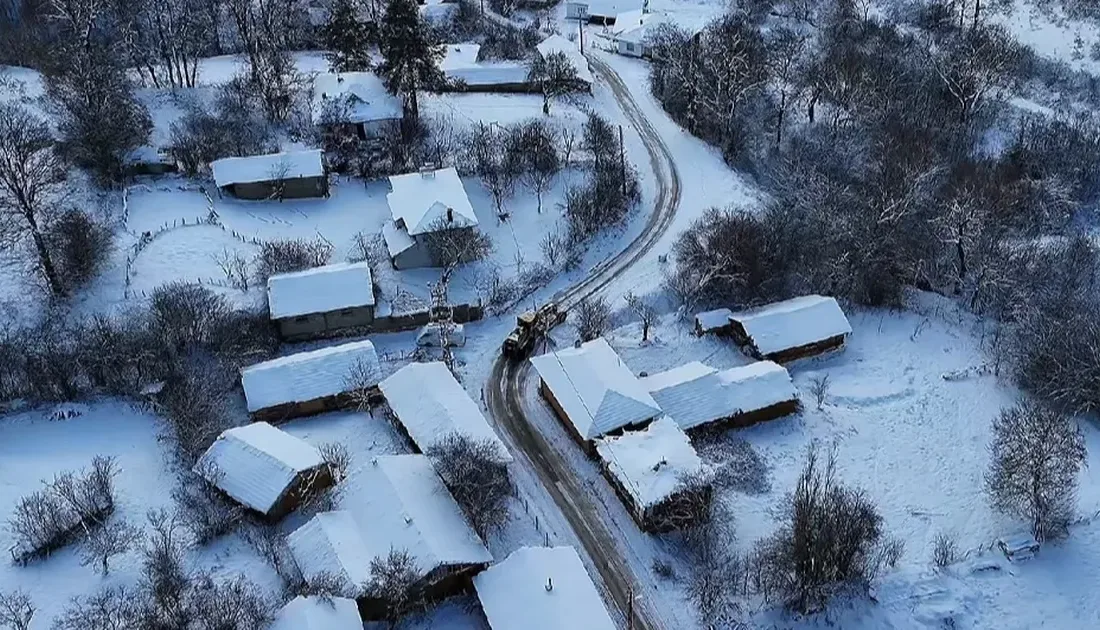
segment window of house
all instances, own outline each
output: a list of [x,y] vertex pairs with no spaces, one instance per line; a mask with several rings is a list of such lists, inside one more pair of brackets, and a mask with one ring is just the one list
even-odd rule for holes
[[306,316],[299,316],[294,319],[295,323],[308,323],[310,317]]

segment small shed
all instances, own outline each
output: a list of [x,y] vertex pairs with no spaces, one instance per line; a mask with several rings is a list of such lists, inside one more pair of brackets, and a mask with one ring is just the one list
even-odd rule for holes
[[[601,438],[595,441],[603,472],[642,530],[657,533],[671,531],[690,525],[708,513],[713,492],[706,475],[704,464],[684,432],[673,419],[666,416],[654,421],[641,430],[624,432],[620,435]],[[681,483],[686,478],[692,478],[699,483],[688,485]]]
[[175,159],[166,152],[151,146],[142,146],[126,154],[123,159],[123,165],[125,173],[132,176],[145,175],[159,175],[173,173],[178,170],[178,165]]
[[363,623],[354,600],[341,597],[297,596],[280,609],[268,630],[362,630]]
[[531,92],[537,89],[528,79],[529,69],[527,63],[520,61],[479,61],[480,44],[464,43],[460,44],[447,44],[444,57],[438,65],[455,90],[469,92],[489,92],[518,93]]
[[312,581],[322,574],[336,576],[346,588],[358,592],[359,612],[365,620],[379,619],[384,611],[381,602],[372,599],[361,587],[370,582],[369,567],[371,560],[388,555],[392,549],[406,550],[415,558],[416,585],[430,602],[467,591],[471,586],[470,578],[493,561],[491,554],[466,520],[461,510],[425,455],[394,455],[378,457],[354,471],[339,485],[338,510],[317,515],[286,538],[291,552],[306,581]]
[[714,334],[720,336],[728,335],[731,331],[731,323],[730,319],[734,312],[727,308],[721,308],[713,310],[699,313],[695,316],[695,334],[699,336],[707,334]]
[[267,289],[270,317],[277,325],[282,336],[287,339],[298,340],[373,324],[375,299],[370,268],[368,262],[332,264],[296,272],[274,275],[269,278]]
[[731,337],[750,356],[782,363],[813,356],[842,348],[852,331],[851,325],[836,300],[829,296],[809,295],[767,305],[763,307],[731,315]]
[[1025,561],[1030,559],[1036,555],[1040,548],[1040,544],[1030,533],[1024,532],[1019,532],[1015,534],[999,538],[997,542],[998,547],[1009,561],[1016,562]]
[[331,471],[318,450],[306,442],[263,422],[259,422],[225,431],[200,458],[194,468],[194,472],[242,505],[271,519],[277,520],[293,511],[307,499],[332,485],[333,479]]
[[[281,421],[296,417],[316,414],[343,408],[355,401],[348,395],[357,384],[375,388],[381,373],[379,359],[372,343],[368,339],[294,354],[252,365],[242,370],[242,383],[249,413],[254,420]],[[367,383],[352,383],[352,375],[364,377]]]
[[797,392],[788,371],[782,366],[770,361],[760,361],[752,364],[718,371],[697,361],[640,379],[663,410],[685,431],[706,428],[711,430],[729,426],[743,427],[797,412],[800,405]]
[[573,547],[522,547],[512,552],[506,559],[477,575],[473,582],[491,630],[616,630],[615,625],[582,561]]
[[606,341],[601,337],[572,348],[554,351],[530,360],[540,377],[540,393],[576,440],[587,449],[591,449],[590,440],[630,427],[640,428],[662,414],[660,407],[650,394]]
[[405,433],[416,451],[425,452],[448,434],[456,433],[480,440],[487,440],[495,443],[502,458],[511,461],[511,455],[488,422],[480,408],[442,362],[410,363],[381,382],[379,388],[395,417],[401,431]]
[[224,158],[211,163],[215,185],[222,191],[241,199],[258,200],[318,197],[328,196],[328,182],[323,163],[323,152],[319,149],[242,157]]

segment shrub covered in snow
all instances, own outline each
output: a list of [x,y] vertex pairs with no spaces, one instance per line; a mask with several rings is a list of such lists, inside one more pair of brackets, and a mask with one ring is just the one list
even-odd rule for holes
[[265,283],[270,276],[281,273],[293,272],[326,265],[331,260],[332,246],[325,241],[301,239],[283,239],[262,242],[256,262],[256,275],[261,284]]

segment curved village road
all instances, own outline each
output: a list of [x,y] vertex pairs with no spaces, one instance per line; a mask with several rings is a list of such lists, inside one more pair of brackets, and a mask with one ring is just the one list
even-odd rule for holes
[[[526,418],[523,403],[529,363],[511,361],[499,356],[485,388],[486,401],[495,423],[506,431],[512,443],[522,450],[594,563],[607,590],[625,618],[632,611],[634,618],[630,627],[642,630],[659,630],[662,625],[651,618],[645,596],[636,595],[631,606],[632,585],[639,582],[619,546],[621,541],[611,534],[582,481],[564,458]],[[671,152],[637,105],[623,81],[608,65],[594,58],[589,58],[593,69],[610,87],[620,107],[641,137],[649,156],[659,187],[654,209],[641,234],[625,249],[614,257],[596,266],[584,280],[558,293],[553,299],[567,310],[582,300],[607,286],[651,249],[670,226],[679,204],[681,182]]]

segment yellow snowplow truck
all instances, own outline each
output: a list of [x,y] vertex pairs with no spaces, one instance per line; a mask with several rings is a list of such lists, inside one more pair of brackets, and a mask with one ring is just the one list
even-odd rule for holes
[[562,311],[553,303],[547,303],[535,311],[528,311],[521,314],[517,317],[517,325],[503,343],[502,350],[505,357],[518,360],[528,357],[533,351],[538,340],[545,337],[553,327],[565,320],[566,313]]

